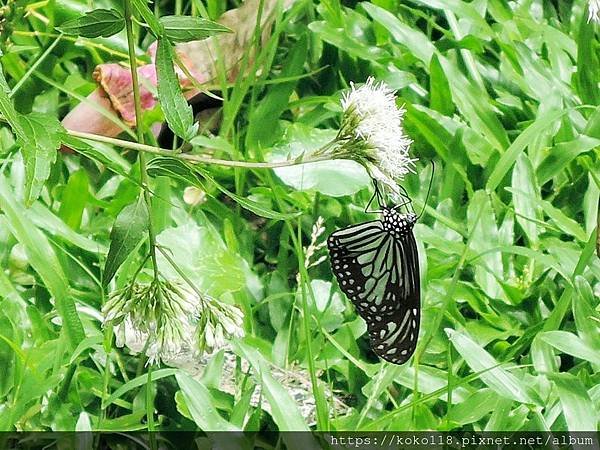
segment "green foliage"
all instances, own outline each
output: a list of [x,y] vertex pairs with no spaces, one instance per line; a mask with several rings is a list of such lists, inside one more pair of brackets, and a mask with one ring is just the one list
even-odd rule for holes
[[67,34],[79,35],[86,38],[109,37],[118,33],[124,29],[125,25],[125,20],[123,16],[120,12],[113,9],[96,9],[85,13],[85,14],[79,17],[70,20],[62,24],[58,29]]
[[[91,74],[98,63],[129,63],[124,27],[130,18],[112,8],[89,11],[88,1],[30,3],[4,33],[0,91],[0,368],[0,430],[305,430],[311,428],[334,430],[597,430],[600,411],[600,263],[595,254],[600,193],[599,24],[588,23],[584,2],[527,2],[434,0],[341,2],[329,0],[296,1],[286,10],[275,9],[271,28],[256,27],[256,21],[219,25],[215,21],[229,3],[162,1],[132,0],[135,53],[144,62],[143,50],[157,38],[158,108],[143,113],[144,131],[154,120],[165,121],[177,137],[161,155],[149,154],[141,165],[133,142],[84,139],[65,130],[59,121],[96,88]],[[340,121],[340,99],[351,83],[362,83],[371,75],[397,89],[416,167],[402,182],[421,218],[414,231],[419,245],[422,291],[422,328],[416,355],[403,367],[383,363],[370,352],[365,324],[336,286],[326,260],[325,237],[335,229],[375,218],[363,211],[372,194],[371,181],[361,165],[340,159],[266,169],[283,161],[298,162],[335,138]],[[239,308],[243,312],[245,337],[210,355],[189,354],[160,367],[147,367],[146,349],[133,333],[102,325],[102,308],[111,294],[136,276],[144,283],[154,278],[149,234],[156,238],[156,260],[160,276]],[[206,87],[218,99],[197,125],[179,84],[174,45],[211,36],[230,38],[229,31],[242,33],[247,41],[216,47]],[[116,114],[94,103],[91,108],[131,138],[135,136]],[[314,443],[287,440],[287,448],[308,448]],[[426,197],[432,159],[436,165],[430,197]],[[56,153],[64,143],[76,154]],[[234,73],[224,62],[236,55]],[[147,131],[145,144],[157,144]]]
[[147,230],[148,224],[148,211],[146,205],[140,201],[136,201],[127,206],[120,212],[115,221],[110,234],[110,245],[104,268],[103,276],[104,274],[103,282],[105,286],[111,281],[119,268],[135,248],[139,245]]
[[174,55],[173,49],[171,44],[166,38],[159,38],[158,43],[156,57],[156,67],[158,79],[158,93],[165,116],[166,121],[175,134],[186,140],[191,140],[196,133],[199,125],[194,123],[191,106],[189,106],[182,93],[177,76],[173,67]]
[[165,37],[172,42],[186,42],[196,40],[201,40],[219,33],[230,33],[233,31],[218,23],[198,17],[188,16],[164,16],[160,18],[160,22],[164,28]]

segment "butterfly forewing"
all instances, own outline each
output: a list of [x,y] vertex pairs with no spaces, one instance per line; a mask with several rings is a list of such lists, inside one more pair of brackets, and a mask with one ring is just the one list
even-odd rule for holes
[[419,328],[420,289],[417,246],[412,232],[412,227],[416,219],[413,215],[402,215],[393,210],[384,209],[384,219],[351,226],[332,233],[328,240],[332,269],[343,292],[348,296],[367,323],[373,350],[381,357],[391,362],[399,364],[409,359],[415,349]]

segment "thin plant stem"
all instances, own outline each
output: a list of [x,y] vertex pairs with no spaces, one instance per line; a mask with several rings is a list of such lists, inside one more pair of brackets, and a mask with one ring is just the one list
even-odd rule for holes
[[26,73],[22,76],[12,89],[9,95],[11,99],[16,93],[31,76],[37,68],[46,58],[52,51],[60,41],[63,35],[61,33],[47,48],[33,64],[29,68]]
[[325,155],[315,156],[311,155],[306,158],[271,162],[262,162],[231,160],[224,160],[201,155],[177,153],[167,149],[129,141],[89,133],[67,130],[70,135],[77,138],[114,145],[140,152],[170,157],[187,161],[193,163],[199,163],[251,169],[269,169],[283,167],[287,167],[314,162],[324,161],[333,159],[330,155]]
[[156,448],[156,443],[154,439],[154,435],[152,433],[154,430],[154,406],[152,396],[152,371],[153,365],[148,363],[147,378],[145,395],[146,409],[147,420],[148,426],[148,430],[151,434],[150,435],[150,439],[151,448],[154,449]]
[[[327,405],[322,403],[322,397],[317,382],[316,370],[312,354],[312,347],[311,342],[312,338],[310,330],[310,320],[311,316],[308,306],[308,298],[307,293],[310,294],[314,305],[316,303],[314,293],[308,279],[308,274],[304,264],[304,253],[301,240],[301,224],[298,220],[297,237],[291,223],[286,220],[285,224],[288,229],[289,235],[295,248],[298,260],[299,282],[299,286],[301,289],[303,325],[304,326],[307,352],[308,365],[313,395],[315,399],[317,420],[317,429],[323,431],[328,431],[330,428],[329,419],[326,409]],[[283,204],[277,194],[270,173],[266,174],[267,181],[273,192],[275,201],[281,210]]]
[[385,363],[382,363],[378,372],[373,387],[373,391],[369,397],[365,406],[361,412],[357,425],[354,428],[359,431],[361,426],[373,404],[373,403],[380,394],[379,390],[383,380],[385,368]]
[[[125,13],[127,38],[131,71],[136,123],[136,131],[138,143],[144,145],[144,135],[139,80],[137,72],[137,62],[135,56],[135,44],[133,36],[132,19],[132,12],[130,0],[125,0]],[[146,156],[143,152],[139,152],[140,178],[143,189],[143,194],[149,216],[148,225],[148,231],[150,246],[150,251],[153,267],[155,280],[159,278],[158,267],[156,260],[156,237],[151,216],[151,199],[149,189],[149,178],[147,172]]]
[[159,245],[158,249],[163,255],[175,270],[189,286],[198,296],[199,298],[204,299],[204,295],[191,280],[173,259],[166,250],[166,249]]
[[[132,18],[133,14],[130,0],[124,0],[125,20],[129,58],[132,80],[133,93],[135,110],[137,139],[139,144],[144,144],[144,134],[140,93],[134,37],[132,23]],[[152,216],[152,207],[149,189],[149,179],[147,171],[146,158],[145,153],[141,152],[138,154],[140,170],[140,179],[143,190],[142,194],[148,211],[148,232],[150,252],[153,268],[155,281],[159,281],[159,274],[156,255],[156,237],[153,225]],[[151,392],[150,388],[152,383],[151,375],[152,371],[151,363],[148,368],[148,375],[146,387],[146,410],[148,430],[151,434],[154,430],[154,407],[152,403]],[[152,433],[150,436],[150,444],[152,449],[156,449],[156,443]]]
[[[318,381],[316,375],[316,369],[314,365],[312,346],[311,342],[312,338],[310,326],[311,325],[309,308],[308,304],[307,287],[308,281],[305,277],[306,272],[301,270],[304,266],[304,253],[301,246],[301,225],[299,220],[297,231],[298,231],[297,239],[294,243],[297,251],[300,276],[299,281],[301,290],[302,306],[302,318],[306,344],[306,350],[309,369],[309,373],[316,402],[318,402],[319,397],[317,396],[318,386]],[[318,403],[317,406],[317,413],[318,429],[321,431],[328,431],[327,420],[322,416]]]
[[[128,57],[128,54],[110,48],[105,45],[97,43],[92,40],[78,36],[76,37],[63,35],[62,33],[53,33],[37,31],[14,30],[13,34],[19,36],[48,37],[60,37],[64,40],[75,43],[77,42],[84,43],[86,47],[92,47],[113,56],[124,58]],[[138,62],[143,63],[145,62],[143,60],[138,58]]]
[[448,341],[447,360],[447,407],[445,419],[446,427],[447,430],[450,430],[450,417],[452,405],[453,389],[453,376],[452,351],[452,345],[450,341]]

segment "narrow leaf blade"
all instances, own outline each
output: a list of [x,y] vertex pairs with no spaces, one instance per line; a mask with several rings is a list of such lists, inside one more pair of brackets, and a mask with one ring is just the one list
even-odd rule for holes
[[194,123],[192,109],[183,95],[173,65],[174,58],[172,46],[168,40],[163,38],[158,41],[156,57],[156,64],[158,80],[158,96],[167,122],[172,131],[178,136],[187,141],[191,140],[196,133],[198,126]]
[[103,284],[106,286],[114,276],[119,268],[143,237],[148,227],[148,212],[145,204],[141,201],[138,201],[133,204],[126,206],[118,215],[113,226],[110,236],[110,244],[109,251],[105,265],[103,277]]

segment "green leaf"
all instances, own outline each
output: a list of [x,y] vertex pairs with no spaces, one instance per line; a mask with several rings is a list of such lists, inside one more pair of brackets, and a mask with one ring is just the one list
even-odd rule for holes
[[[148,374],[143,374],[129,381],[121,386],[109,396],[103,404],[103,407],[109,406],[118,399],[128,392],[134,389],[145,385],[148,380]],[[155,381],[178,373],[179,369],[169,368],[154,370],[151,374],[151,381]]]
[[275,422],[278,426],[280,430],[293,431],[309,431],[309,429],[300,413],[296,404],[280,383],[273,378],[268,364],[262,356],[256,349],[249,345],[238,341],[234,345],[234,349],[239,356],[247,360],[253,368],[261,383],[264,395],[271,406],[271,414]]
[[[427,37],[427,36],[417,29],[415,29],[404,23],[388,11],[374,4],[367,2],[362,2],[361,5],[374,20],[388,30],[395,40],[402,45],[407,47],[410,52],[417,58],[428,66],[429,66],[432,56],[436,53],[436,49],[434,45]],[[345,37],[340,36],[341,40]]]
[[127,206],[120,212],[116,219],[110,234],[110,246],[104,269],[103,278],[103,282],[104,286],[108,285],[116,273],[118,269],[136,247],[144,236],[148,228],[148,211],[144,202],[140,199],[134,203]]
[[0,176],[0,206],[6,218],[9,230],[21,244],[25,247],[29,262],[40,277],[53,298],[55,306],[62,320],[62,327],[70,347],[73,350],[85,337],[85,333],[76,309],[74,300],[69,290],[69,282],[60,264],[56,254],[46,237],[27,217],[26,210],[18,202],[11,192],[6,178]]
[[26,177],[25,192],[25,202],[28,207],[38,198],[45,182],[49,177],[52,166],[56,160],[57,151],[61,143],[61,134],[64,130],[56,118],[48,115],[37,113],[32,113],[20,117],[20,121],[24,136],[17,141],[21,148],[25,164],[25,173]]
[[496,221],[495,213],[491,203],[490,198],[482,189],[474,194],[468,206],[467,215],[467,221],[468,229],[472,236],[471,249],[479,253],[484,253],[481,257],[481,263],[475,265],[475,281],[482,287],[484,292],[489,296],[493,298],[500,298],[502,289],[498,281],[503,275],[503,267],[501,254],[497,252],[488,252],[498,247],[499,243],[499,233]]
[[[226,246],[218,232],[202,214],[198,219],[200,226],[192,220],[178,226],[166,229],[157,236],[157,242],[170,253],[171,258],[178,264],[180,270],[201,290],[208,292],[213,296],[217,298],[228,292],[235,292],[258,283],[254,275],[249,269],[245,260],[234,251]],[[159,266],[163,275],[169,279],[178,279],[182,278],[160,251],[157,256]]]
[[148,170],[151,175],[156,176],[164,175],[176,178],[199,188],[205,191],[205,187],[198,179],[197,174],[198,174],[214,184],[217,189],[244,208],[259,216],[272,219],[281,220],[289,220],[294,218],[301,214],[300,212],[286,213],[281,213],[265,207],[259,203],[231,192],[225,188],[209,174],[209,172],[198,167],[193,167],[183,161],[175,158],[165,157],[155,157],[148,165]]
[[551,346],[541,339],[537,334],[533,340],[531,345],[530,352],[533,364],[538,373],[543,373],[558,372],[558,366],[557,359]]
[[455,109],[449,84],[445,74],[440,63],[437,55],[434,55],[431,60],[430,67],[430,108],[448,116],[452,115]]
[[84,15],[68,21],[62,24],[58,29],[66,34],[75,35],[79,35],[86,38],[109,37],[118,33],[125,27],[125,20],[122,14],[118,11],[114,9],[95,9],[84,14]]
[[89,197],[89,178],[86,170],[81,169],[71,174],[62,195],[61,205],[58,214],[68,226],[75,230],[77,230],[81,224],[82,216]]
[[541,200],[540,203],[545,213],[559,229],[568,235],[573,237],[582,242],[588,242],[588,237],[582,227],[574,220],[565,215],[561,210],[555,207],[549,202],[545,200]]
[[586,279],[580,275],[575,278],[576,295],[579,297],[572,301],[572,308],[576,326],[579,335],[588,346],[600,351],[600,318],[598,312],[593,308],[598,301],[594,294],[592,288]]
[[300,211],[291,213],[281,213],[265,207],[259,203],[250,199],[238,195],[228,190],[210,176],[207,171],[202,171],[200,174],[213,183],[218,190],[229,197],[241,206],[259,216],[271,219],[282,220],[289,220],[297,217],[302,214]]
[[150,28],[155,37],[158,38],[162,37],[164,34],[164,28],[157,17],[154,14],[150,8],[148,7],[147,0],[131,0],[132,6],[143,19]]
[[197,132],[198,124],[194,123],[192,108],[188,103],[182,93],[178,79],[173,66],[174,59],[173,48],[168,40],[161,38],[158,42],[156,57],[156,66],[158,81],[158,92],[159,100],[167,122],[172,131],[178,136],[187,141],[191,140]]
[[563,412],[567,425],[569,431],[581,431],[596,432],[598,424],[598,413],[587,392],[581,380],[569,373],[555,373],[548,376],[554,383],[557,389]]
[[595,364],[600,364],[600,349],[595,349],[591,347],[584,341],[572,333],[564,331],[560,331],[549,331],[538,334],[540,339],[562,352],[579,358],[585,361],[589,361]]
[[490,412],[494,410],[498,402],[498,394],[490,389],[482,389],[475,392],[464,401],[455,406],[453,406],[449,411],[448,419],[453,422],[464,425],[476,422],[483,418]]
[[13,103],[9,97],[11,90],[6,81],[2,66],[0,63],[0,111],[4,117],[9,123],[17,137],[25,141],[27,138],[21,125],[20,114],[15,109]]
[[485,14],[480,14],[472,4],[459,0],[416,0],[416,1],[426,7],[452,11],[455,14],[466,21],[477,27],[481,37],[486,37],[493,34],[493,32],[485,18]]
[[513,165],[520,153],[537,138],[540,134],[553,126],[567,111],[561,110],[552,110],[540,116],[517,137],[503,154],[498,162],[495,166],[487,181],[486,188],[489,192],[495,190],[500,184]]
[[[147,424],[141,422],[146,413],[144,410],[134,411],[132,414],[125,414],[112,419],[104,419],[101,424],[101,428],[94,431],[109,431],[122,432],[142,430],[147,428]],[[144,375],[144,379],[148,377]]]
[[323,40],[347,52],[351,55],[366,60],[376,60],[385,54],[384,50],[378,47],[367,45],[348,35],[343,28],[336,28],[329,23],[324,21],[317,21],[309,24],[309,29]]
[[[249,118],[249,122],[246,139],[246,146],[249,148],[254,148],[258,146],[267,147],[273,144],[279,136],[276,134],[280,127],[278,121],[281,114],[287,109],[289,100],[292,93],[297,84],[298,79],[287,82],[281,82],[270,86],[265,96],[251,113]],[[287,78],[302,74],[307,55],[308,47],[307,39],[304,38],[295,44],[283,64],[283,68],[281,72],[280,78]]]
[[449,59],[439,56],[440,62],[451,87],[453,95],[453,99],[456,104],[457,108],[470,124],[472,128],[485,137],[496,150],[503,152],[509,145],[509,140],[505,129],[491,105],[492,101],[485,90],[481,90],[473,81],[465,76]]
[[597,42],[594,38],[596,25],[594,21],[587,21],[586,14],[582,14],[577,39],[577,71],[575,75],[575,87],[582,101],[587,104],[596,105],[600,102],[600,92],[598,86],[598,74],[600,71],[600,59],[598,55]]
[[539,242],[538,231],[538,226],[534,221],[529,219],[540,220],[535,200],[539,198],[539,189],[537,186],[532,164],[526,154],[522,153],[518,157],[512,175],[512,197],[517,221],[525,233],[532,247],[536,247]]
[[[286,184],[300,191],[316,190],[324,194],[336,197],[353,194],[371,185],[370,179],[365,169],[359,163],[349,160],[332,160],[278,168],[274,169],[275,174]],[[298,122],[287,126],[283,139],[272,150],[269,160],[277,161],[301,158],[303,154],[307,154],[323,146],[333,139],[337,133],[333,130],[327,130],[317,129]]]
[[498,366],[498,362],[483,348],[474,341],[464,332],[447,329],[445,330],[456,349],[465,360],[473,372],[480,372],[485,370],[480,377],[484,383],[501,396],[510,399],[523,403],[535,403],[523,387],[523,383],[516,376],[504,369]]
[[107,249],[104,244],[88,237],[75,231],[67,225],[58,217],[44,205],[38,201],[33,204],[27,211],[28,218],[39,228],[45,230],[46,233],[51,234],[59,238],[65,242],[71,244],[91,253],[106,253]]
[[544,184],[554,177],[564,173],[564,171],[568,164],[580,155],[600,146],[600,139],[582,134],[575,139],[567,142],[562,142],[557,144],[551,148],[548,155],[541,163],[537,169],[537,174],[540,184]]
[[183,394],[187,408],[194,421],[202,431],[241,431],[240,429],[224,419],[216,409],[214,400],[207,388],[200,382],[181,371],[178,371],[175,376]]
[[172,42],[186,42],[196,40],[201,40],[220,33],[231,33],[232,30],[216,22],[198,17],[194,16],[162,16],[159,20],[164,28],[165,36]]

